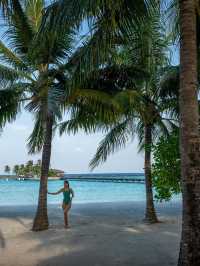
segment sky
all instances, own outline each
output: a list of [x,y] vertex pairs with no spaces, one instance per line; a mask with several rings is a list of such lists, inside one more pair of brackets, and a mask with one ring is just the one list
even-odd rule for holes
[[[87,135],[81,132],[74,136],[64,135],[61,138],[57,133],[53,140],[51,167],[61,169],[68,173],[87,173],[91,171],[88,166],[89,162],[94,154],[100,140],[102,139],[103,135],[99,133],[91,135]],[[18,117],[16,121],[10,124],[7,124],[0,136],[0,173],[3,173],[5,165],[10,165],[11,167],[16,164],[21,164],[31,159],[36,160],[40,158],[42,154],[37,154],[33,156],[28,155],[27,143],[26,141],[32,130],[33,126],[33,119],[32,115],[26,112],[22,112]],[[132,143],[128,143],[127,148],[121,150],[115,154],[110,156],[107,162],[94,170],[94,172],[102,173],[115,172],[143,172],[143,153],[137,154],[137,138]]]

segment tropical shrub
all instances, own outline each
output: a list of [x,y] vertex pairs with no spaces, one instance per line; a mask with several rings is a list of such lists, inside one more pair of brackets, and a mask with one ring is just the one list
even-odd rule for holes
[[181,192],[180,183],[181,172],[180,167],[180,161],[179,140],[179,136],[177,131],[175,131],[167,137],[160,137],[159,141],[153,147],[153,152],[154,162],[152,166],[153,185],[155,189],[155,198],[160,201],[164,200],[167,201],[171,199],[173,195]]

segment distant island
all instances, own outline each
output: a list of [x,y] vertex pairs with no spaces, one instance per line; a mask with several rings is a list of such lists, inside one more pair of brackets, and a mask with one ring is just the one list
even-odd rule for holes
[[[39,179],[41,174],[41,160],[36,160],[38,161],[34,163],[33,160],[30,160],[24,164],[16,165],[12,166],[14,167],[12,168],[8,165],[5,166],[4,169],[5,174],[9,177],[10,175],[11,179],[13,177],[11,174],[12,172],[14,176],[19,178],[34,179]],[[57,169],[50,168],[48,176],[52,179],[59,179],[63,177],[64,175],[64,171]]]

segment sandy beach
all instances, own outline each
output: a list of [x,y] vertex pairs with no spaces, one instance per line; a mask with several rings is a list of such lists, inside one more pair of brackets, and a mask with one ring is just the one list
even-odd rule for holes
[[180,237],[181,205],[178,203],[158,204],[157,209],[159,217],[162,222],[155,225],[148,225],[142,222],[144,207],[144,203],[126,202],[128,203],[102,203],[80,204],[74,204],[70,214],[71,229],[67,230],[63,228],[63,220],[61,208],[57,205],[49,205],[49,213],[50,227],[48,231],[36,232],[31,232],[32,219],[36,208],[32,206],[16,206],[0,207],[0,265],[5,266],[104,266],[175,266],[177,261]]

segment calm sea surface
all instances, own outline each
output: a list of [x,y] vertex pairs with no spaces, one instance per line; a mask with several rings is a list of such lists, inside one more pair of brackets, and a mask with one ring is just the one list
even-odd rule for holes
[[[144,184],[140,183],[122,183],[102,182],[70,181],[70,185],[75,193],[74,203],[106,202],[129,201],[145,201],[145,188]],[[38,197],[39,183],[38,181],[23,181],[0,179],[0,205],[33,205],[37,204]],[[48,189],[50,192],[54,192],[60,189],[63,185],[63,181],[59,180],[55,181],[48,181]],[[50,195],[48,197],[48,203],[60,203],[62,200],[62,194],[54,196]],[[177,197],[173,200],[176,200],[180,197]],[[122,177],[122,174],[119,175]]]

